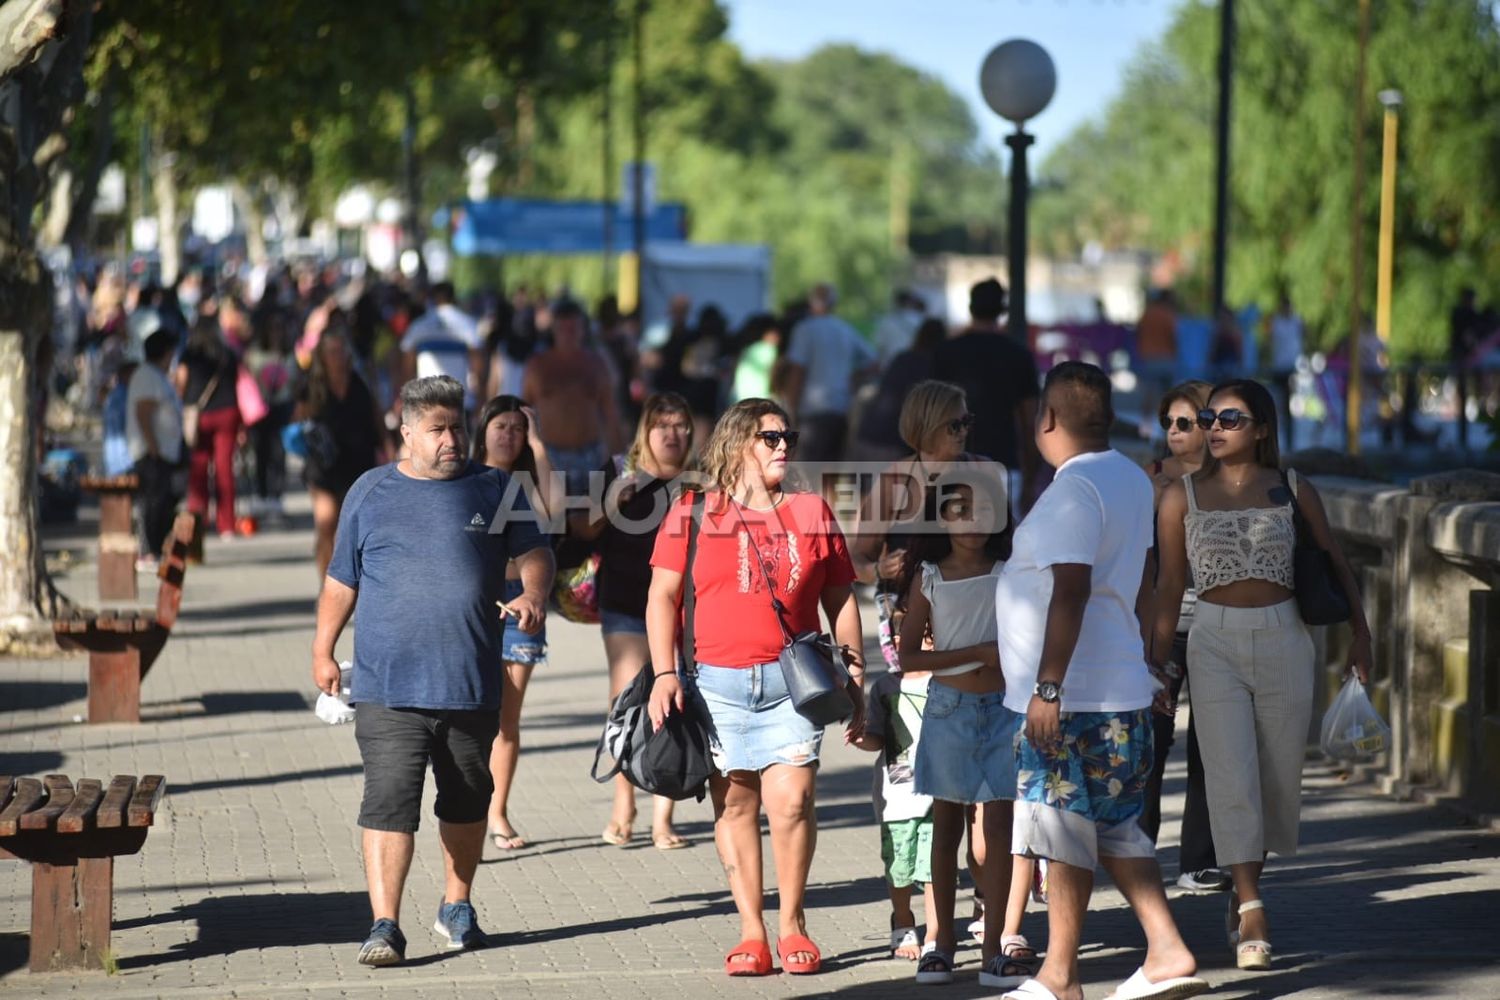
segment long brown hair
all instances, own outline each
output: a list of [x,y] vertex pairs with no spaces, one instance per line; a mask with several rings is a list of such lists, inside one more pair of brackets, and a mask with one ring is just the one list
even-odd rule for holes
[[671,415],[681,416],[687,421],[688,451],[690,456],[693,442],[693,428],[691,410],[684,396],[674,392],[657,392],[648,396],[644,403],[634,439],[626,457],[626,466],[631,469],[640,469],[642,457],[649,455],[655,460],[649,444],[649,433],[663,417]]
[[759,429],[761,418],[769,415],[776,416],[789,424],[787,413],[780,405],[769,399],[752,397],[735,403],[718,420],[704,449],[703,459],[710,486],[729,496],[741,473],[744,461],[744,450]]
[[[516,413],[521,415],[524,430],[529,434],[530,422],[523,409],[528,404],[515,395],[503,394],[490,399],[482,409],[476,421],[472,444],[472,460],[480,464],[488,465],[486,446],[486,433],[489,423],[503,414]],[[514,472],[536,473],[536,459],[529,442],[525,442],[517,458]]]
[[355,364],[353,348],[341,313],[335,312],[329,317],[327,326],[320,335],[318,342],[313,351],[309,375],[307,402],[310,413],[315,419],[322,416],[332,394],[327,366],[323,356],[325,345],[335,340],[341,341],[349,361],[349,377],[351,382],[359,377]]
[[[1270,470],[1280,470],[1281,462],[1279,452],[1277,410],[1274,399],[1264,385],[1252,379],[1235,379],[1216,384],[1209,394],[1209,404],[1216,396],[1232,394],[1244,400],[1253,422],[1266,428],[1267,434],[1255,443],[1254,457],[1257,464]],[[1204,479],[1212,478],[1219,470],[1220,462],[1210,453],[1199,475]]]

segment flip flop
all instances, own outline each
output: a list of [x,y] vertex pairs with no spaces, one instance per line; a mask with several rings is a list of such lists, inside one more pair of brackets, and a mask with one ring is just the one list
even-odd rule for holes
[[[795,975],[800,975],[817,973],[821,967],[821,953],[816,944],[804,934],[795,934],[778,940],[777,953],[785,972]],[[800,952],[810,953],[815,957],[809,961],[791,961],[786,957]]]
[[1182,1000],[1208,991],[1211,987],[1205,980],[1195,977],[1176,977],[1153,982],[1146,977],[1144,967],[1140,967],[1105,1000]]
[[[772,972],[772,960],[769,946],[765,941],[746,939],[729,952],[725,959],[725,973],[731,977],[748,976],[765,976]],[[748,956],[752,961],[734,961],[741,956]]]
[[657,850],[667,851],[681,849],[690,846],[690,842],[676,833],[662,834],[653,834],[653,843]]
[[504,850],[518,850],[530,846],[524,838],[513,830],[508,834],[491,829],[489,834],[496,848]]
[[[890,958],[895,959],[902,957],[897,955],[897,951],[902,948],[915,948],[920,951],[921,942],[919,938],[915,927],[898,928],[893,926],[891,930],[890,945]],[[914,959],[903,959],[912,962]]]
[[1027,979],[1016,988],[1002,995],[1001,1000],[1058,1000],[1055,994],[1037,979]]
[[614,846],[624,846],[630,843],[632,836],[632,832],[629,826],[622,827],[611,822],[606,826],[601,834],[601,839],[607,844]]

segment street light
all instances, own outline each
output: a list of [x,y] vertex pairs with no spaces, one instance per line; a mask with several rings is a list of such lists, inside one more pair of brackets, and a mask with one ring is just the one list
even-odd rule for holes
[[1010,305],[1006,330],[1023,344],[1027,340],[1026,299],[1027,205],[1029,186],[1026,151],[1035,138],[1024,131],[1024,123],[1044,110],[1056,91],[1056,72],[1052,59],[1040,45],[1026,39],[1012,39],[998,45],[986,56],[980,71],[980,88],[985,101],[996,114],[1014,123],[1017,129],[1004,140],[1012,152],[1009,234]]

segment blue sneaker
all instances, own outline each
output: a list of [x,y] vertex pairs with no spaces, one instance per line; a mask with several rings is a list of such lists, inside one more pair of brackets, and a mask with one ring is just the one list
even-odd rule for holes
[[444,937],[450,950],[471,950],[482,946],[485,942],[485,935],[478,926],[476,913],[468,900],[451,903],[445,902],[441,905],[433,928],[440,935]]
[[376,966],[388,966],[403,962],[406,945],[406,940],[395,921],[383,918],[375,922],[358,955],[358,962],[365,965]]

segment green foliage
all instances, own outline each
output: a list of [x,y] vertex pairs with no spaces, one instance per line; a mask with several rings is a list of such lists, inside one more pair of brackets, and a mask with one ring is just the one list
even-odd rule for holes
[[[1373,313],[1383,111],[1374,96],[1387,87],[1403,92],[1396,214],[1393,349],[1400,357],[1443,354],[1447,315],[1458,289],[1500,272],[1500,31],[1486,0],[1375,0],[1365,93],[1359,96],[1359,126],[1364,132],[1366,187],[1358,213],[1365,231],[1362,303]],[[1270,308],[1284,287],[1324,345],[1346,334],[1351,302],[1351,228],[1358,22],[1357,5],[1316,0],[1266,0],[1239,6],[1232,140],[1229,298]],[[1218,3],[1195,0],[1184,5],[1164,39],[1137,55],[1118,97],[1100,120],[1081,127],[1047,159],[1034,209],[1037,240],[1052,253],[1071,253],[1087,242],[1177,252],[1190,267],[1185,286],[1206,288],[1211,230]]]

